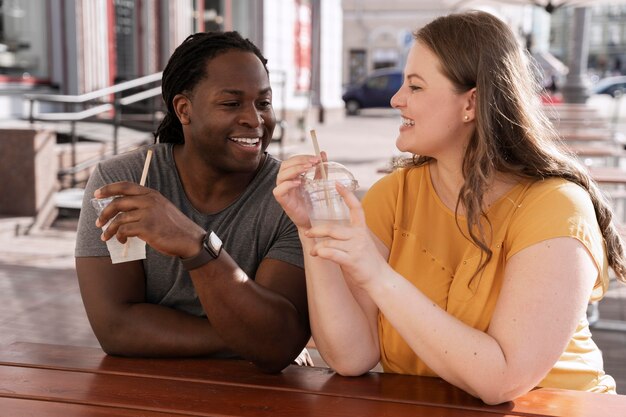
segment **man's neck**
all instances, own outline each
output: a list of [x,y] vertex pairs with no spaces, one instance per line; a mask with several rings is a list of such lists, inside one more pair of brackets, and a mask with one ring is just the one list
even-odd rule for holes
[[215,169],[196,156],[183,152],[183,146],[177,145],[173,149],[174,162],[187,197],[193,206],[202,213],[214,213],[220,211],[231,204],[244,193],[263,165],[265,156],[261,161],[257,170],[253,172],[223,172]]

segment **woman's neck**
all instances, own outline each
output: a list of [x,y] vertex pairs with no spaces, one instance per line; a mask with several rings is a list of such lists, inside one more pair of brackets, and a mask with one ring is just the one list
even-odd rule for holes
[[[444,162],[437,160],[432,160],[429,165],[431,180],[435,191],[441,201],[450,209],[454,211],[455,210],[460,190],[464,183],[464,179],[461,166],[456,164],[447,164]],[[459,207],[460,214],[465,210],[461,207]]]
[[[440,199],[450,210],[454,211],[456,206],[461,189],[465,181],[462,171],[462,164],[447,164],[437,160],[433,160],[429,165],[431,180],[435,191]],[[498,172],[492,178],[488,179],[487,188],[483,197],[483,207],[485,211],[496,201],[510,190],[522,180],[514,175]],[[461,202],[458,210],[458,214],[465,215],[465,208]]]

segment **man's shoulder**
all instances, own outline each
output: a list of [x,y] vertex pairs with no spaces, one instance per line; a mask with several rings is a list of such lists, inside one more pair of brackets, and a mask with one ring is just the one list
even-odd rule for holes
[[282,161],[279,160],[270,154],[268,154],[270,153],[266,154],[266,159],[263,167],[263,171],[265,175],[271,176],[275,176],[277,175],[281,165]]
[[267,192],[268,188],[273,189],[276,183],[276,179],[281,163],[281,161],[268,154],[267,153],[265,159],[261,168],[258,172],[256,176],[249,185],[248,190],[253,193],[259,192],[263,193]]
[[137,164],[142,165],[147,153],[148,147],[144,146],[109,158],[100,162],[99,163],[100,168],[106,170],[116,170],[122,167],[133,166]]

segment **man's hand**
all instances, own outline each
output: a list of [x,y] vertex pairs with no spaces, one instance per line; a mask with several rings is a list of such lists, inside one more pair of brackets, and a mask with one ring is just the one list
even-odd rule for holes
[[135,236],[143,240],[154,249],[166,255],[185,258],[193,256],[200,250],[202,238],[205,232],[202,228],[187,217],[183,213],[161,194],[155,190],[130,182],[117,182],[98,189],[94,194],[97,199],[112,196],[118,196],[102,212],[96,222],[96,226],[101,227],[111,221],[107,228],[102,235],[102,240],[107,240],[115,236],[121,243],[125,243],[128,237]]

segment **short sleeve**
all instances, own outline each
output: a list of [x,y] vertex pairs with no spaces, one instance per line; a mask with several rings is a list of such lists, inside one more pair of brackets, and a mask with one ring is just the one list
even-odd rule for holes
[[536,184],[519,206],[511,223],[505,244],[508,249],[506,253],[507,260],[520,251],[534,244],[550,239],[560,237],[571,237],[580,241],[591,255],[599,272],[599,277],[594,288],[594,299],[602,294],[608,286],[608,269],[603,238],[595,215],[595,211],[589,195],[584,189],[573,183],[562,180],[546,180]]
[[105,256],[110,256],[105,243],[100,238],[102,230],[94,225],[97,218],[95,210],[91,205],[90,201],[95,191],[110,182],[104,179],[101,167],[99,164],[91,175],[85,188],[82,205],[79,218],[75,251],[75,257]]
[[362,202],[368,227],[387,247],[391,247],[393,236],[393,229],[395,222],[395,217],[402,181],[402,170],[398,170],[382,178],[371,187],[365,195]]
[[112,159],[100,162],[96,167],[90,176],[85,188],[83,200],[79,218],[77,233],[77,241],[75,251],[75,257],[110,256],[105,242],[100,239],[102,230],[96,227],[95,222],[97,217],[95,210],[91,205],[90,201],[94,196],[94,192],[99,188],[108,184],[120,181],[126,181],[139,182],[139,176],[142,170],[145,157],[146,149],[128,152]]
[[274,241],[267,254],[266,257],[286,262],[299,267],[304,268],[304,263],[301,243],[298,234],[297,228],[286,215],[282,214],[281,217],[279,228],[276,240]]

